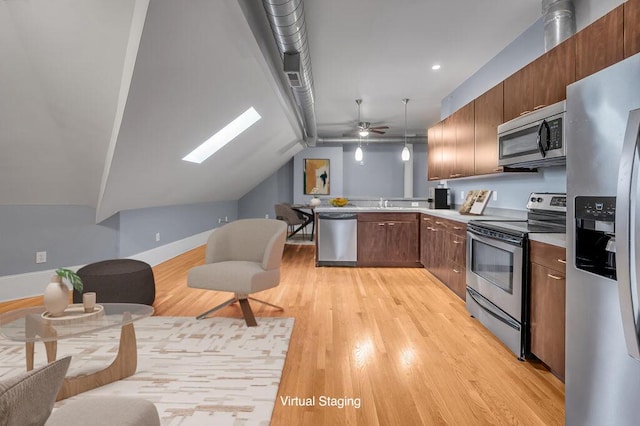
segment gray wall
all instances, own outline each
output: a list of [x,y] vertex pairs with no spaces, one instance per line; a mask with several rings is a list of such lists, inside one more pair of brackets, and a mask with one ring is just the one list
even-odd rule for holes
[[[9,206],[0,206],[0,276],[54,269],[58,267],[78,265],[104,259],[117,257],[118,247],[119,218],[115,216],[96,226],[95,221],[95,209],[84,206],[62,205],[11,205]],[[47,251],[47,263],[35,264],[36,251]]]
[[428,189],[427,170],[427,144],[413,144],[413,197],[418,198],[426,198]]
[[374,143],[367,145],[363,145],[363,162],[356,162],[354,157],[357,144],[346,144],[343,148],[344,181],[343,186],[344,195],[348,197],[403,197],[404,191],[404,164],[400,158],[402,145],[398,144]]
[[271,218],[275,218],[274,204],[279,203],[293,203],[293,158],[290,161],[240,199],[238,203],[238,218],[255,218],[264,217],[267,215]]
[[329,186],[330,194],[326,196],[321,196],[320,198],[340,197],[345,195],[343,185],[343,147],[312,147],[303,150],[294,156],[293,179],[293,195],[294,203],[308,203],[312,196],[304,193],[303,182],[304,160],[308,158],[323,159],[329,159]]
[[[236,220],[238,215],[238,203],[234,201],[225,201],[223,202],[215,202],[128,210],[120,212],[119,257],[127,257],[175,241],[206,231],[219,226],[219,220],[224,221],[226,217],[230,221]],[[156,233],[160,233],[160,241],[156,241]]]
[[[238,202],[232,201],[176,206],[147,208],[120,212],[99,224],[95,224],[96,209],[84,206],[52,205],[28,205],[0,206],[0,276],[19,274],[53,269],[61,267],[82,265],[96,261],[129,256],[218,227],[218,219],[228,217],[229,222],[237,218]],[[47,251],[47,263],[35,264],[36,251]],[[155,234],[160,232],[160,242],[155,242]]]

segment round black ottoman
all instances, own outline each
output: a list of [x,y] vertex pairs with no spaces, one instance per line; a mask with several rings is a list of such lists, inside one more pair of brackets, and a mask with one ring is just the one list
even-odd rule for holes
[[[155,283],[152,269],[149,264],[141,261],[129,259],[115,259],[89,264],[79,269],[77,273],[83,281],[83,292],[96,292],[96,303],[134,303],[152,305],[155,298]],[[82,294],[73,290],[73,303],[82,303]]]

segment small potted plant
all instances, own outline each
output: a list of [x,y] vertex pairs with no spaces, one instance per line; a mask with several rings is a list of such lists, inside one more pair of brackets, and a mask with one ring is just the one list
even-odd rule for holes
[[60,316],[65,310],[69,304],[70,298],[70,294],[68,286],[62,281],[66,279],[77,292],[82,292],[83,288],[83,284],[81,278],[72,270],[64,268],[60,268],[56,270],[56,275],[52,276],[51,281],[45,289],[44,296],[44,304],[50,316]]

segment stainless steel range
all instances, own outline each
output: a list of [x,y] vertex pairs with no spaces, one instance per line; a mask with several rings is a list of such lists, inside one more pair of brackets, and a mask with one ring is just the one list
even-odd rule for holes
[[564,233],[566,226],[566,194],[552,193],[532,193],[527,203],[527,220],[517,221],[470,221],[467,228],[467,291],[466,304],[467,310],[517,355],[519,359],[524,359],[528,350],[529,282],[529,249],[528,238],[530,233]]

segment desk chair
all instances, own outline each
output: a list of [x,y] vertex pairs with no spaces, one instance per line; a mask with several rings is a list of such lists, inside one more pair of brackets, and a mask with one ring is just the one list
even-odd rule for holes
[[[306,221],[305,215],[300,214],[290,207],[290,205],[282,203],[283,204],[276,204],[274,207],[276,215],[276,219],[284,221],[287,223],[289,229],[288,238],[293,234],[296,227],[303,225]],[[303,235],[306,235],[306,230],[302,229]]]
[[199,315],[197,319],[205,318],[209,314],[235,302],[239,302],[247,326],[257,326],[248,298],[281,310],[284,308],[249,296],[254,293],[275,287],[280,283],[280,266],[286,237],[287,225],[280,220],[268,219],[244,219],[235,221],[213,231],[208,239],[205,256],[205,264],[189,269],[187,281],[188,287],[219,291],[233,292],[234,296],[227,301]]

